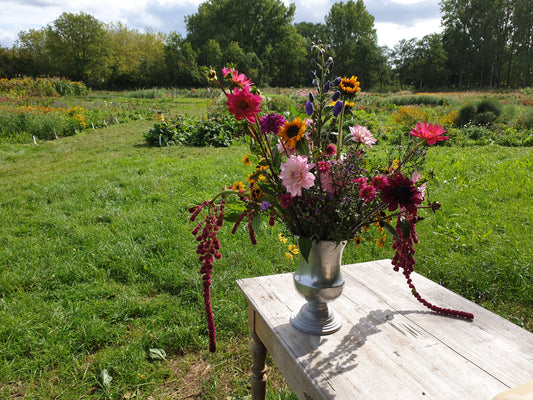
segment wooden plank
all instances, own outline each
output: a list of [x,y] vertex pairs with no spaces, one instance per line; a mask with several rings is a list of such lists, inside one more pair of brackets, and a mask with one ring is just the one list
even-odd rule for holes
[[[402,312],[404,316],[453,349],[460,349],[461,355],[502,382],[510,388],[531,380],[533,376],[533,334],[450,291],[418,274],[412,274],[413,282],[423,297],[437,305],[472,312],[475,317],[472,323],[431,313],[412,296],[401,273],[393,271],[388,259],[376,262],[372,262],[345,267],[347,282],[345,286],[345,295],[351,298],[358,298],[355,292],[362,285],[386,302],[395,312]],[[359,296],[360,301],[366,301]]]
[[[239,280],[238,285],[259,315],[255,323],[257,332],[291,387],[299,398],[341,399],[345,398],[372,399],[386,398],[391,399],[488,399],[514,385],[524,377],[533,375],[533,363],[530,356],[533,335],[477,306],[474,310],[476,318],[473,323],[439,316],[429,312],[412,297],[402,275],[393,271],[388,259],[377,262],[367,263],[343,267],[346,283],[343,295],[332,304],[345,321],[342,329],[334,335],[323,337],[302,334],[290,325],[289,318],[304,302],[294,288],[291,274],[286,274]],[[424,281],[415,276],[416,284],[428,299],[446,300],[450,306],[459,307],[473,304],[428,280]],[[508,360],[509,353],[514,356],[519,350],[526,350],[517,360]],[[515,343],[516,339],[525,340],[527,344]],[[524,368],[512,373],[512,368]]]

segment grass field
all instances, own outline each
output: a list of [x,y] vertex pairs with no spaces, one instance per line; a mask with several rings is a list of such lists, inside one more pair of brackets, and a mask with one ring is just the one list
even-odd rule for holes
[[[229,148],[146,147],[141,135],[152,126],[152,122],[140,120],[37,144],[0,144],[0,175],[3,189],[0,196],[0,398],[51,399],[233,399],[246,398],[249,392],[248,371],[251,364],[245,301],[236,289],[236,278],[291,271],[297,262],[285,259],[286,246],[278,241],[279,226],[258,232],[258,246],[251,246],[245,229],[232,238],[227,228],[221,231],[223,258],[216,264],[213,285],[213,302],[218,328],[218,353],[208,354],[198,261],[187,207],[212,195],[224,184],[230,184],[246,174],[247,169],[240,161],[248,146],[237,144]],[[432,195],[442,203],[442,209],[419,224],[418,271],[432,279],[533,332],[533,287],[531,239],[533,178],[533,152],[531,147],[512,148],[489,145],[472,147],[434,147],[428,152],[427,164],[437,174],[431,185]],[[344,263],[392,257],[391,248],[377,249],[371,241],[356,248],[350,245],[345,254]],[[270,379],[269,399],[292,399],[293,395],[275,369]],[[150,349],[163,349],[167,357],[161,361],[150,356]]]

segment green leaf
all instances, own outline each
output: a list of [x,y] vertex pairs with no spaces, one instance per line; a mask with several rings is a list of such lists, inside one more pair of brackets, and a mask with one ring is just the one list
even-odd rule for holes
[[410,222],[407,218],[403,217],[400,217],[400,219],[398,223],[400,224],[400,228],[402,232],[402,233],[405,237],[409,237],[411,232],[411,226]]
[[311,239],[300,236],[298,239],[299,248],[301,256],[303,257],[306,262],[308,262],[308,257],[312,246],[313,240]]
[[398,240],[399,238],[399,236],[395,229],[395,228],[385,221],[379,221],[380,225],[388,231],[394,238]]
[[108,388],[110,385],[113,378],[112,378],[107,369],[103,369],[100,374],[100,382],[102,386]]
[[154,361],[162,361],[166,359],[166,353],[163,349],[153,348],[151,349],[149,349],[149,358]]
[[262,220],[261,215],[256,215],[252,222],[252,226],[253,230],[257,232],[261,226],[261,224]]
[[308,139],[304,138],[301,138],[298,142],[296,146],[296,151],[297,149],[298,154],[305,155],[309,153],[309,143]]

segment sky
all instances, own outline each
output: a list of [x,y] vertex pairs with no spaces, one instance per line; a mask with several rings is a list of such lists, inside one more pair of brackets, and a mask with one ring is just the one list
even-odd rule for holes
[[[122,23],[129,28],[144,32],[148,27],[157,32],[168,33],[174,31],[186,36],[184,17],[196,13],[199,5],[205,0],[36,0],[0,0],[0,45],[4,47],[12,47],[20,31],[38,30],[52,23],[64,12],[77,14],[84,12],[105,23]],[[393,47],[402,39],[421,38],[429,33],[441,33],[439,0],[364,0],[366,8],[375,18],[374,26],[378,37],[378,45]],[[287,5],[293,2],[296,6],[294,23],[303,22],[324,23],[324,18],[329,12],[333,3],[340,0],[282,0]]]

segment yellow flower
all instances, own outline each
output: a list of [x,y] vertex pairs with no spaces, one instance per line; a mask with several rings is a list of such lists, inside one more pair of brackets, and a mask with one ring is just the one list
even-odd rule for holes
[[287,259],[291,260],[293,259],[293,255],[291,253],[287,252],[286,254],[285,252],[285,255]]
[[243,185],[242,181],[235,181],[232,187],[234,190],[241,191],[245,190],[244,183]]
[[278,133],[278,135],[287,148],[294,149],[299,140],[303,137],[306,126],[305,121],[298,117],[291,121],[286,121],[285,123]]
[[287,242],[287,238],[284,237],[282,233],[279,233],[278,236],[278,241],[279,239],[282,243],[286,244]]
[[290,253],[295,255],[299,254],[299,251],[296,245],[291,244],[288,248]]
[[376,240],[377,249],[378,248],[383,248],[384,245],[386,240],[386,235],[382,235],[384,236],[379,236]]
[[252,200],[257,201],[262,196],[263,192],[255,183],[251,183],[253,184],[250,184],[250,195],[252,199]]
[[250,166],[252,163],[250,159],[248,154],[246,154],[242,157],[242,161],[245,166]]
[[346,77],[342,78],[340,83],[339,85],[339,89],[342,93],[346,95],[351,96],[355,95],[359,90],[360,92],[360,83],[355,76],[351,76],[350,78]]

